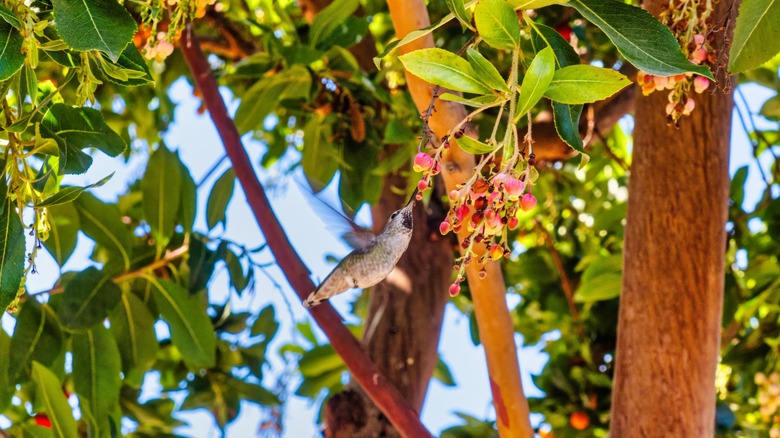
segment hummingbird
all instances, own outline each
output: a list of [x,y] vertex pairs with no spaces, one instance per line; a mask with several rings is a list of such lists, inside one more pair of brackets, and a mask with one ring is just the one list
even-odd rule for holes
[[350,221],[351,230],[344,238],[356,248],[343,259],[336,266],[320,284],[303,302],[304,307],[310,308],[322,303],[333,296],[344,292],[351,288],[366,288],[376,285],[388,276],[408,247],[413,229],[413,210],[415,197],[417,189],[405,206],[391,214],[387,223],[380,235],[375,235],[370,231]]

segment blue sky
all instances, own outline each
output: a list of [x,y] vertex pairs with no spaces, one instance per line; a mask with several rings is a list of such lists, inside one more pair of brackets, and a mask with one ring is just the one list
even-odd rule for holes
[[[453,412],[464,412],[480,418],[494,418],[482,348],[473,346],[469,337],[468,319],[448,305],[439,352],[449,365],[458,386],[450,389],[432,380],[422,415],[423,422],[434,434],[458,422]],[[296,185],[288,181],[269,193],[271,203],[291,242],[311,271],[315,281],[324,278],[334,266],[324,260],[327,253],[340,258],[349,252],[348,248],[326,230],[323,223],[311,209]],[[198,101],[185,81],[180,80],[171,89],[172,98],[178,104],[175,121],[164,139],[171,149],[178,150],[197,183],[224,153],[209,116],[197,115]],[[256,311],[273,302],[282,326],[269,352],[294,338],[292,321],[301,321],[309,318],[278,270],[272,267],[268,272],[282,288],[281,294],[268,279],[259,276],[255,295],[239,297],[233,293],[230,298],[235,311]],[[264,242],[246,202],[239,185],[228,209],[226,230],[219,226],[209,234],[225,237],[252,247]],[[746,136],[735,118],[732,136],[731,175],[742,165],[750,165],[745,203],[749,208],[758,201],[763,185]],[[293,396],[285,410],[285,437],[309,437],[318,435],[314,421],[318,407]],[[147,156],[140,154],[119,171],[109,183],[93,191],[103,199],[114,199],[131,182],[143,174]],[[259,408],[249,403],[243,403],[241,416],[227,428],[227,437],[254,436],[263,415]],[[519,353],[526,395],[542,395],[531,383],[530,375],[542,369],[547,357],[537,347],[522,349]],[[208,413],[195,411],[180,416],[191,425],[181,429],[180,434],[196,437],[219,437],[219,432]],[[39,258],[40,275],[31,277],[27,287],[33,292],[49,289],[57,277],[59,269],[47,253]],[[94,182],[114,170],[118,161],[98,154],[93,167],[87,174],[70,178],[71,185]],[[751,85],[740,88],[752,112],[757,113],[762,103],[775,93],[763,87]],[[229,165],[223,162],[222,167],[210,177],[200,189],[197,230],[205,232],[205,205],[212,183]],[[63,270],[78,270],[88,265],[91,243],[82,236],[76,252]],[[222,302],[228,299],[228,277],[222,269],[210,284],[211,301]],[[261,144],[245,138],[245,146],[255,164],[265,151]],[[341,314],[347,314],[353,293],[348,293],[331,300]],[[153,397],[158,391],[154,375],[150,375],[145,383],[144,397]],[[283,363],[271,353],[273,369],[266,377],[266,384],[272,383]],[[273,170],[267,172],[257,168],[263,182],[280,181]],[[357,217],[365,225],[371,219],[365,207]],[[7,331],[12,332],[13,319],[4,315],[2,322]],[[771,163],[771,156],[767,152],[760,159],[766,170]],[[772,126],[757,116],[756,121],[762,127]],[[161,335],[168,330],[163,322],[157,327]],[[231,109],[235,111],[236,103],[226,94]],[[627,117],[622,126],[631,127],[631,120]],[[516,335],[517,344],[521,346],[521,337]],[[7,426],[6,422],[0,419],[0,426]],[[294,389],[297,385],[295,379],[290,386]]]

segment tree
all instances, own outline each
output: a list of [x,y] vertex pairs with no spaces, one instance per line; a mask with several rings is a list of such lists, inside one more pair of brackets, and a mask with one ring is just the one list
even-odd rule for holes
[[[776,369],[779,203],[771,187],[777,180],[777,126],[755,128],[752,114],[743,121],[757,156],[773,156],[762,199],[750,212],[743,204],[747,170],[735,174],[728,206],[727,163],[732,74],[778,90],[777,6],[757,0],[734,4],[651,2],[644,5],[656,18],[634,6],[608,0],[576,0],[565,6],[554,0],[425,3],[417,0],[360,3],[356,0],[317,1],[102,1],[0,2],[0,87],[5,177],[1,181],[0,305],[16,317],[13,333],[0,333],[0,410],[12,421],[11,434],[106,435],[118,432],[121,418],[135,420],[139,437],[175,433],[174,411],[208,407],[221,428],[238,416],[240,399],[267,406],[272,424],[287,392],[262,385],[270,354],[296,365],[303,380],[295,394],[323,401],[326,436],[430,435],[417,418],[432,375],[447,381],[447,367],[436,354],[447,299],[472,321],[472,342],[484,344],[496,421],[472,418],[441,433],[445,436],[550,436],[645,436],[663,424],[677,436],[738,435],[749,430],[775,430],[779,375]],[[376,231],[416,185],[419,191],[412,248],[397,266],[408,282],[385,281],[354,302],[354,313],[366,324],[347,328],[329,303],[311,310],[330,343],[319,345],[306,324],[297,328],[309,341],[268,351],[279,328],[272,305],[255,315],[235,312],[209,298],[209,282],[224,265],[236,294],[248,294],[264,267],[257,254],[272,255],[294,291],[303,299],[315,286],[276,218],[240,138],[248,133],[267,146],[261,165],[287,171],[300,167],[315,189],[339,176],[339,196],[348,207],[371,203]],[[190,79],[218,131],[231,164],[212,187],[205,212],[197,213],[198,186],[180,157],[160,139],[174,114],[167,90],[181,76]],[[128,159],[149,153],[145,173],[114,202],[101,201],[87,191],[108,181],[112,173],[88,187],[68,186],[65,177],[89,171],[96,153]],[[72,255],[79,231],[96,243],[88,269],[62,273],[51,291],[27,291],[25,284],[44,248],[62,267]],[[267,241],[256,248],[222,238],[212,231],[222,223],[237,179]],[[526,399],[520,382],[514,332],[530,345],[545,341],[550,360],[535,381],[546,397]],[[158,371],[164,393],[185,388],[188,396],[180,407],[166,397],[138,402],[144,375]],[[632,155],[627,134],[616,122],[635,108]],[[777,96],[760,110],[763,118],[779,120]],[[219,87],[241,100],[232,118]],[[82,416],[76,422],[65,398],[75,393]],[[152,327],[160,319],[170,327],[170,337],[159,338]],[[301,153],[295,165],[280,159],[292,149]],[[519,294],[520,304],[509,310],[505,294]],[[207,230],[192,227],[197,214],[206,216]],[[528,412],[542,413],[544,421],[532,427]]]

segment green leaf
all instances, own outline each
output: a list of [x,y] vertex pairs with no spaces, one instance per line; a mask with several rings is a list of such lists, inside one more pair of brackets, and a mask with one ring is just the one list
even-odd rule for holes
[[340,27],[344,26],[345,21],[354,14],[359,5],[359,0],[336,0],[330,4],[316,15],[312,23],[309,35],[309,39],[311,47],[319,47],[319,43],[338,31]]
[[313,179],[325,186],[332,179],[338,169],[337,151],[328,139],[331,127],[328,123],[328,120],[319,115],[315,115],[309,119],[304,127],[303,138],[303,148],[301,162],[304,172],[308,178]]
[[0,82],[10,78],[20,70],[23,65],[25,60],[25,56],[22,52],[22,47],[24,39],[20,32],[11,25],[5,21],[0,21]]
[[117,62],[119,57],[135,34],[137,27],[134,19],[125,9],[114,0],[53,0],[54,14],[59,32],[62,38],[69,47],[79,51],[100,50],[108,54],[112,61]]
[[747,165],[741,167],[735,172],[730,185],[730,193],[733,204],[740,210],[744,201],[745,189],[745,183],[747,179],[749,167]]
[[316,398],[323,389],[333,390],[341,386],[344,372],[347,368],[343,367],[321,375],[314,377],[304,379],[295,392],[296,395],[303,397]]
[[499,98],[495,95],[487,95],[479,96],[472,98],[465,98],[461,96],[450,93],[444,93],[437,97],[441,100],[457,102],[467,106],[478,107],[492,104],[497,102]]
[[144,176],[141,181],[141,188],[143,195],[143,204],[145,218],[151,229],[158,255],[162,253],[174,232],[175,223],[181,201],[181,187],[182,179],[180,173],[181,165],[176,155],[169,150],[166,146],[161,144],[155,152],[150,157]]
[[251,328],[251,336],[253,337],[261,335],[265,335],[263,342],[267,344],[271,340],[278,330],[279,324],[275,317],[275,308],[271,304],[261,310],[257,318]]
[[214,185],[207,201],[207,224],[209,229],[213,229],[217,224],[222,223],[226,226],[226,213],[227,207],[233,195],[235,183],[235,175],[233,169],[229,168],[219,178]]
[[445,362],[440,358],[438,360],[432,377],[440,381],[444,385],[450,387],[456,386],[453,376],[449,368]]
[[479,155],[489,153],[496,149],[496,145],[488,145],[465,135],[461,137],[456,139],[455,141],[461,149],[467,152],[475,155]]
[[466,9],[464,0],[445,0],[447,6],[450,11],[459,21],[463,29],[470,29],[475,30],[471,23],[472,19],[472,13],[470,9]]
[[[419,30],[409,32],[400,40],[394,41],[387,45],[383,51],[374,58],[374,63],[377,69],[381,69],[381,60],[387,56],[391,52],[395,49],[410,43],[431,33],[435,30],[445,25],[456,16],[452,13],[446,15],[440,20],[438,22]],[[467,7],[476,2],[476,0],[473,0],[466,5]]]
[[155,294],[155,300],[160,310],[162,318],[169,324],[172,343],[179,349],[185,363],[194,368],[209,368],[215,365],[216,338],[212,324],[203,307],[201,298],[197,295],[191,295],[182,287],[170,281],[148,275],[144,277],[154,286]]
[[111,257],[106,263],[104,271],[111,272],[115,269],[129,269],[131,264],[129,249],[131,245],[131,236],[122,221],[122,217],[116,205],[104,203],[86,191],[74,202],[78,212],[82,232],[113,254],[120,258]]
[[556,68],[565,67],[571,65],[576,65],[580,64],[580,60],[579,56],[569,42],[565,39],[554,29],[545,25],[535,22],[531,36],[531,41],[533,49],[537,53],[548,46],[553,50],[555,57]]
[[262,127],[264,120],[276,107],[279,101],[283,99],[308,98],[311,86],[311,74],[303,65],[295,65],[288,69],[278,74],[264,78],[247,90],[242,97],[241,104],[236,113],[235,122],[240,134]]
[[13,11],[4,6],[5,5],[0,4],[0,19],[4,20],[7,23],[14,27],[15,29],[20,30],[22,26],[20,21]]
[[743,0],[739,8],[739,13],[737,17],[730,51],[729,70],[732,74],[741,72],[755,68],[769,60],[780,52],[780,1],[775,0]]
[[486,59],[478,51],[471,47],[467,48],[467,58],[470,65],[476,74],[487,87],[505,92],[509,92],[509,88],[495,66]]
[[107,125],[100,111],[92,108],[76,108],[58,102],[50,107],[43,119],[41,127],[49,130],[67,142],[69,146],[79,149],[90,147],[98,149],[111,157],[115,157],[124,152],[126,145],[123,139]]
[[92,184],[82,187],[68,186],[62,187],[59,191],[38,204],[37,207],[48,207],[72,202],[80,196],[85,191],[91,188],[100,187],[110,180],[114,173],[113,171],[111,174]]
[[10,350],[11,338],[5,331],[0,329],[0,357],[5,358],[0,361],[0,412],[4,412],[10,403],[13,396],[16,390],[16,383],[12,382],[9,373],[9,360],[7,359],[10,355]]
[[515,123],[536,105],[536,104],[543,96],[555,73],[555,58],[554,53],[549,46],[537,54],[529,66],[523,79],[517,103],[517,110],[515,119]]
[[776,95],[775,96],[767,100],[762,106],[759,113],[762,116],[770,120],[775,121],[780,121],[780,96]]
[[137,48],[134,44],[128,44],[115,63],[119,68],[135,72],[134,77],[129,77],[125,80],[119,80],[107,74],[106,79],[110,82],[125,86],[131,87],[145,85],[153,82],[150,72],[145,60]]
[[9,376],[12,382],[23,381],[28,379],[31,364],[33,360],[48,366],[52,365],[60,355],[64,342],[64,337],[54,313],[50,306],[39,304],[35,299],[27,300],[22,306],[16,324],[11,342],[9,361]]
[[584,154],[584,146],[579,131],[579,122],[583,106],[581,105],[569,105],[557,102],[552,102],[554,118],[556,130],[560,138],[567,144],[575,150]]
[[484,39],[487,44],[497,49],[510,50],[519,47],[520,39],[520,27],[517,14],[513,8],[504,0],[480,0],[475,9],[474,14],[474,18],[479,35]]
[[179,161],[181,180],[181,204],[179,208],[179,221],[183,227],[185,233],[191,233],[194,225],[197,209],[197,186],[188,169],[181,161],[177,154],[177,160]]
[[147,367],[153,361],[159,346],[154,329],[155,319],[145,304],[134,293],[122,293],[119,304],[110,316],[111,325],[110,329],[119,348],[119,353],[121,357],[122,371],[125,375],[125,383],[140,388]]
[[618,254],[599,258],[590,263],[583,273],[581,283],[575,294],[575,301],[581,303],[599,301],[612,299],[618,297],[620,293],[622,285],[622,255]]
[[300,359],[298,363],[298,367],[304,378],[317,377],[331,372],[335,370],[343,369],[345,365],[341,357],[337,355],[330,344],[317,346],[306,352]]
[[105,326],[99,325],[83,333],[74,335],[72,339],[72,378],[75,391],[78,395],[82,409],[86,408],[91,415],[91,436],[106,436],[115,420],[110,418],[119,408],[119,395],[122,382],[120,377],[121,367],[120,351],[114,339]]
[[53,432],[60,438],[79,438],[76,421],[73,416],[72,410],[64,394],[59,380],[55,374],[39,362],[35,361],[32,365],[32,373],[33,379],[37,384],[38,391],[37,392],[38,399],[41,404],[51,423]]
[[631,81],[619,72],[611,69],[601,68],[584,64],[569,66],[556,70],[544,96],[554,101],[569,104],[583,104],[605,99],[631,84]]
[[0,315],[15,299],[21,283],[24,272],[25,256],[25,239],[23,227],[15,208],[15,203],[9,199],[1,199],[5,206],[0,214]]
[[230,281],[231,285],[239,295],[247,286],[249,282],[248,274],[245,276],[243,267],[239,258],[232,250],[227,250],[225,256],[224,260],[227,266],[230,277]]
[[453,90],[472,93],[485,94],[494,91],[485,86],[466,60],[448,51],[436,48],[418,50],[398,57],[406,69],[411,73],[433,84],[445,87]]
[[631,63],[645,72],[656,75],[667,76],[692,72],[715,80],[708,67],[695,65],[685,57],[677,40],[668,28],[643,9],[616,0],[571,0],[570,4],[584,17],[603,31],[615,45],[620,53]]
[[250,401],[264,406],[279,405],[280,403],[279,398],[272,392],[260,386],[236,379],[231,379],[228,384],[230,386],[234,388],[242,400]]
[[115,307],[119,301],[121,294],[119,287],[112,281],[111,277],[101,272],[96,267],[89,267],[78,274],[66,284],[63,295],[58,308],[58,315],[64,327],[71,330],[86,330],[102,322]]
[[51,254],[61,268],[72,254],[76,247],[78,234],[80,227],[79,217],[76,208],[72,203],[53,206],[47,208],[47,217],[50,228],[49,237],[43,243],[46,248]]
[[526,9],[539,9],[547,6],[556,5],[561,5],[565,4],[568,0],[508,0],[508,3],[515,9],[525,10]]

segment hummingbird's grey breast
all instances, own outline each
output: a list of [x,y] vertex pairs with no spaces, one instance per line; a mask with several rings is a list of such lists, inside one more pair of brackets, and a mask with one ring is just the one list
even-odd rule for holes
[[313,307],[335,295],[343,292],[351,288],[367,288],[375,285],[385,279],[390,273],[408,247],[411,237],[413,228],[412,209],[413,204],[411,201],[407,206],[392,214],[384,230],[361,248],[356,249],[345,257],[324,280],[307,298],[303,303],[305,307]]

